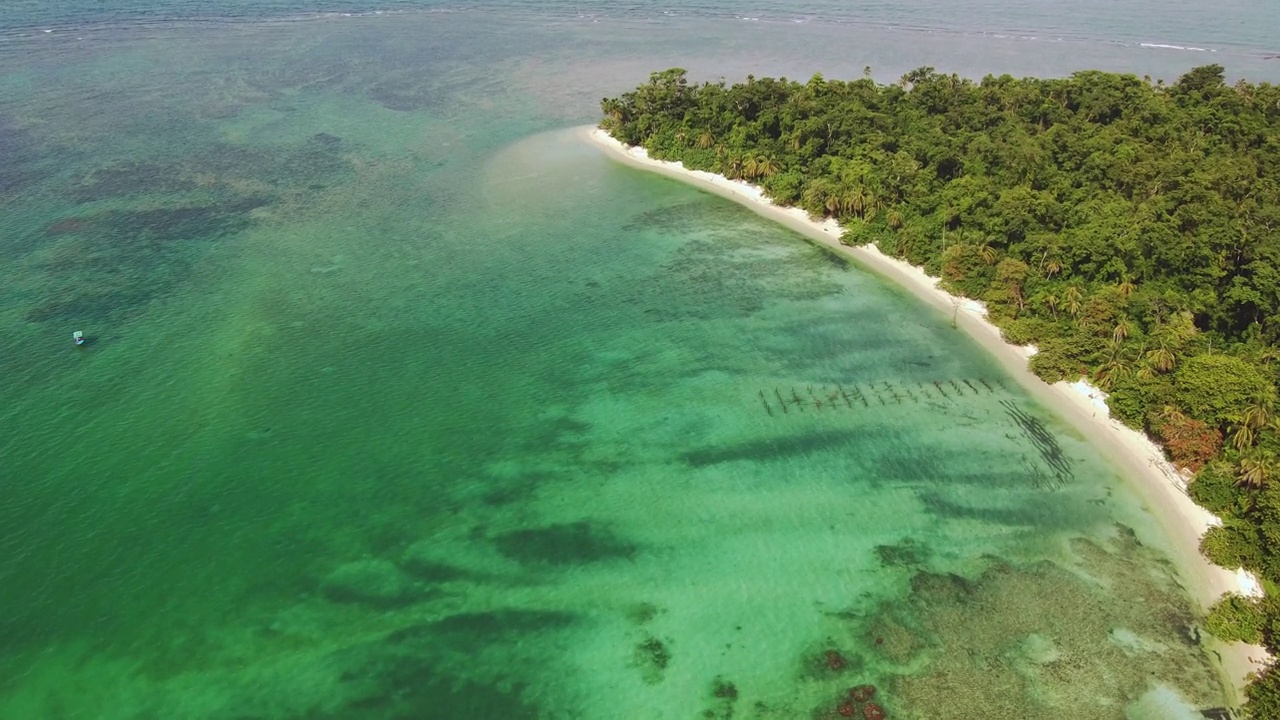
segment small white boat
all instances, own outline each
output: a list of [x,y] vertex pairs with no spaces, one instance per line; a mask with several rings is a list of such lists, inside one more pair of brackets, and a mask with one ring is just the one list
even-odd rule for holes
[[76,346],[82,346],[85,342],[84,334],[80,331],[73,331],[73,340]]

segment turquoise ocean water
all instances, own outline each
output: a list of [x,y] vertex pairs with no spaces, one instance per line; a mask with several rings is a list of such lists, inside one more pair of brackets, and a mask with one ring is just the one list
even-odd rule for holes
[[[680,64],[700,78],[769,74],[855,76],[868,64],[882,81],[923,63],[964,72],[1057,73],[1094,66],[1171,77],[1211,57],[1235,76],[1275,79],[1265,17],[1245,6],[1147,15],[1132,5],[1020,6],[796,6],[533,4],[471,7],[162,3],[16,2],[0,35],[0,698],[0,719],[363,718],[834,718],[849,686],[872,682],[891,718],[1153,718],[1230,700],[1194,629],[1199,612],[1178,577],[1157,524],[1115,469],[1005,377],[992,359],[907,294],[725,201],[610,162],[570,129],[596,119],[598,98],[633,87],[653,69]],[[92,339],[74,349],[72,329]]]

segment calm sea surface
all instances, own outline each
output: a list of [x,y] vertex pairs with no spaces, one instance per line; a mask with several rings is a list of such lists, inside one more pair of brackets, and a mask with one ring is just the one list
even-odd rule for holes
[[1179,718],[1229,701],[1210,656],[1193,638],[1199,612],[1183,587],[1156,522],[1118,473],[939,316],[884,282],[723,200],[611,163],[568,129],[597,119],[597,103],[674,64],[701,78],[772,74],[894,77],[921,64],[964,73],[1062,74],[1092,66],[1171,78],[1202,62],[1222,62],[1231,76],[1275,80],[1275,16],[1259,3],[1169,7],[1110,2],[918,4],[434,4],[6,2],[0,54],[0,719],[835,718],[850,686],[872,683],[891,718]]

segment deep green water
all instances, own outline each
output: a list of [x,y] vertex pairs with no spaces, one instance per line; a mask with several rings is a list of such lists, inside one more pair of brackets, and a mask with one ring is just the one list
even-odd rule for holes
[[[708,72],[735,72],[753,51],[783,70],[817,61],[814,52],[786,55],[795,37],[632,38],[636,29],[468,14],[111,31],[79,43],[32,45],[0,57],[0,485],[0,718],[829,718],[846,687],[871,681],[894,718],[1176,718],[1175,710],[1140,710],[1169,692],[1202,709],[1226,700],[1208,655],[1191,639],[1197,611],[1181,587],[1154,521],[1109,465],[1014,385],[982,351],[906,294],[730,203],[613,163],[565,128],[594,118],[593,101],[681,58]],[[86,348],[71,347],[73,329],[93,338]]]

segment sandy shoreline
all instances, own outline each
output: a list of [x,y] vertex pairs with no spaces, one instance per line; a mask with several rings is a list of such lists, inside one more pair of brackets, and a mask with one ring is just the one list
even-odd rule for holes
[[[1040,401],[1055,410],[1132,477],[1175,546],[1175,554],[1184,576],[1193,586],[1196,598],[1206,608],[1227,591],[1251,595],[1261,592],[1256,578],[1243,571],[1232,571],[1211,564],[1198,552],[1199,540],[1207,529],[1221,521],[1185,495],[1185,479],[1164,457],[1160,449],[1143,434],[1109,418],[1104,394],[1084,381],[1046,384],[1027,369],[1027,359],[1036,352],[1032,346],[1020,347],[1005,342],[998,328],[987,320],[983,304],[951,295],[938,287],[938,278],[929,277],[923,269],[883,254],[875,246],[853,247],[840,244],[841,228],[835,220],[815,221],[800,209],[775,206],[758,187],[707,172],[687,170],[682,164],[650,159],[644,149],[625,146],[598,128],[584,125],[579,131],[583,139],[600,147],[614,160],[686,182],[744,205],[759,214],[852,257],[862,265],[897,283],[924,301],[956,317],[957,325],[998,359],[1006,370]],[[1267,655],[1264,648],[1239,644],[1225,645],[1211,640],[1210,647],[1222,657],[1224,671],[1237,689],[1242,686],[1246,674],[1258,668]]]

